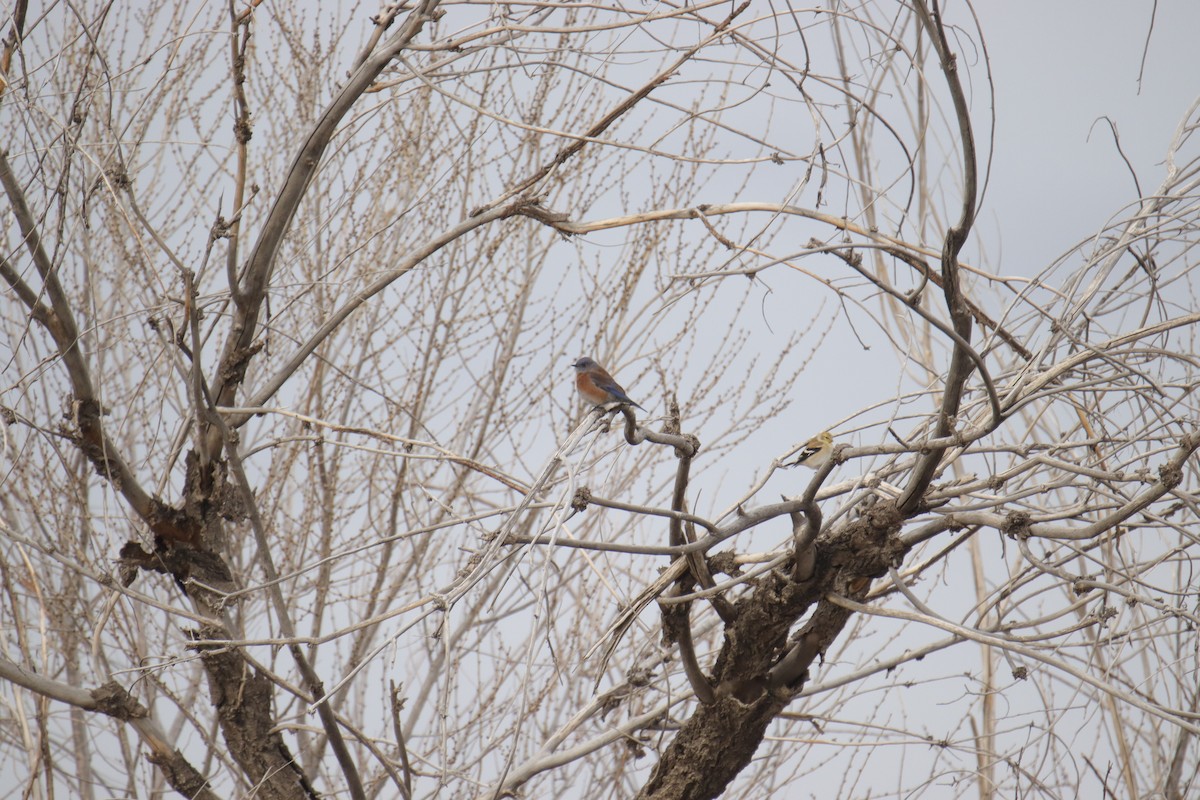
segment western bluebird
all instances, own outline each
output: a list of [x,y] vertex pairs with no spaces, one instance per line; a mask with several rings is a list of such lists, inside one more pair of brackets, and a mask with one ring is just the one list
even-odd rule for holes
[[614,403],[634,406],[644,411],[645,409],[630,399],[622,388],[603,367],[589,357],[581,357],[572,365],[576,371],[576,387],[581,398],[595,406],[604,406]]

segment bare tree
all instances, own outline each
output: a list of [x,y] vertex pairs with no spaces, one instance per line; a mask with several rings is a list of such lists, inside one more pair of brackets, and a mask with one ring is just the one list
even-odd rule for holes
[[[18,0],[6,19],[2,58],[3,473],[0,479],[0,756],[8,797],[510,797],[901,796],[905,795],[1184,797],[1195,791],[1200,710],[1196,597],[1197,304],[1191,266],[1197,239],[1200,105],[1175,130],[1159,180],[1079,247],[1029,275],[996,269],[976,235],[991,146],[985,114],[986,58],[963,62],[963,47],[983,40],[967,7],[884,2],[804,10],[745,2],[660,5],[418,2],[318,11],[277,4],[52,4],[43,10]],[[649,413],[582,406],[571,387],[569,364],[583,352],[605,363]],[[838,435],[831,458],[813,472],[784,469],[806,438],[827,427]],[[871,388],[838,396],[833,365]]]

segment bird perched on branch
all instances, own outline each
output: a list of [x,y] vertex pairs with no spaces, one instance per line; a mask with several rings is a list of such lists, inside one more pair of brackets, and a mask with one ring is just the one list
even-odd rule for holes
[[629,398],[623,389],[602,366],[589,357],[581,357],[572,365],[576,372],[575,382],[580,398],[595,406],[606,406],[611,404],[630,405],[645,411],[645,409]]
[[791,467],[802,464],[813,469],[820,469],[829,459],[832,453],[834,439],[830,431],[824,431],[808,440],[800,451],[796,460],[783,466]]

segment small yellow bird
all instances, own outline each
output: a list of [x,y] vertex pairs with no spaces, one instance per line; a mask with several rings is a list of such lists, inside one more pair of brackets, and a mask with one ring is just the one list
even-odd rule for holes
[[796,460],[783,466],[791,467],[802,464],[815,470],[821,468],[829,459],[832,453],[834,439],[830,431],[824,431],[808,440],[800,451]]

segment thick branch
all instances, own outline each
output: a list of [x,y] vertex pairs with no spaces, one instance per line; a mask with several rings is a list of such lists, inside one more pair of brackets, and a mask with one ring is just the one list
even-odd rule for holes
[[[957,70],[956,56],[950,51],[940,16],[931,16],[923,0],[915,0],[914,9],[934,45],[953,100],[963,151],[964,183],[959,221],[947,231],[942,252],[942,287],[949,313],[956,333],[963,343],[956,341],[951,357],[943,392],[942,402],[934,435],[940,437],[948,435],[954,426],[966,381],[973,369],[970,348],[962,344],[970,342],[972,321],[961,287],[958,260],[958,255],[970,232],[975,218],[978,187],[975,142],[966,101]],[[918,507],[922,495],[931,482],[944,454],[945,449],[936,449],[920,457],[899,503],[902,512],[909,513]],[[992,426],[999,424],[999,418],[993,418]]]
[[6,658],[0,657],[0,677],[41,696],[56,700],[84,710],[98,712],[130,724],[151,751],[148,759],[162,770],[169,784],[182,796],[196,800],[220,800],[208,787],[208,782],[187,760],[179,751],[169,745],[167,735],[144,707],[118,683],[110,682],[90,690],[54,680],[27,670]]
[[[810,581],[797,584],[783,571],[769,572],[736,607],[736,619],[725,628],[725,641],[712,672],[716,688],[716,702],[699,706],[667,749],[639,796],[640,800],[689,800],[717,797],[754,756],[769,723],[803,687],[812,661],[827,649],[845,627],[851,613],[821,598],[832,592],[863,598],[873,576],[885,574],[888,565],[902,557],[904,549],[896,537],[902,520],[892,503],[878,503],[860,518],[815,545],[815,567]],[[817,609],[802,630],[789,639],[790,627],[813,605]]]
[[95,469],[111,483],[153,532],[166,538],[179,541],[192,541],[195,537],[195,529],[186,518],[146,492],[112,440],[107,435],[101,421],[104,412],[96,395],[90,372],[81,347],[78,329],[69,299],[58,278],[57,271],[43,245],[36,221],[5,152],[0,149],[0,181],[8,197],[26,246],[38,271],[49,306],[43,303],[6,260],[0,263],[0,276],[6,280],[29,310],[32,318],[49,333],[62,360],[72,388],[75,431],[73,439]]
[[[714,702],[713,690],[697,661],[690,625],[690,604],[682,604],[676,607],[663,609],[664,623],[670,638],[678,643],[682,662],[690,684],[698,699],[707,704]],[[694,580],[703,588],[712,588],[713,580],[702,553],[695,552],[685,556],[689,564],[690,576],[681,576],[674,590],[676,594],[682,595],[688,591],[690,582]],[[692,453],[680,453],[672,501],[672,509],[682,514],[686,507],[686,493],[692,460]],[[668,525],[670,546],[680,546],[685,543],[684,524],[679,517],[671,517]],[[671,417],[672,427],[678,427],[678,416]],[[631,411],[626,417],[628,423],[632,415]]]
[[[537,206],[536,199],[521,198],[506,206],[467,218],[426,242],[423,246],[412,252],[395,267],[355,294],[330,315],[246,404],[250,407],[262,406],[271,399],[316,348],[365,302],[408,273],[431,255],[462,236],[490,222],[520,214],[528,206]],[[237,428],[253,416],[251,412],[231,418],[230,425]]]
[[[267,577],[266,590],[275,608],[279,624],[285,637],[294,642],[296,635],[289,608],[279,587],[279,578],[266,536],[265,526],[259,513],[257,502],[242,465],[235,436],[211,403],[207,410],[210,421],[225,437],[230,466],[248,512],[260,559]],[[298,644],[292,643],[288,648],[311,695],[331,747],[340,765],[350,796],[356,800],[367,800],[355,761],[350,753],[328,700],[323,682]]]
[[[312,129],[296,155],[253,249],[239,284],[231,287],[236,303],[233,326],[222,353],[220,369],[214,393],[217,405],[226,406],[233,404],[237,390],[243,379],[256,334],[258,317],[283,239],[316,172],[326,149],[341,121],[358,99],[396,55],[418,35],[427,21],[432,19],[440,0],[423,0],[397,32],[390,37],[379,50],[365,59],[353,72]],[[211,438],[220,439],[220,432],[213,432]]]

